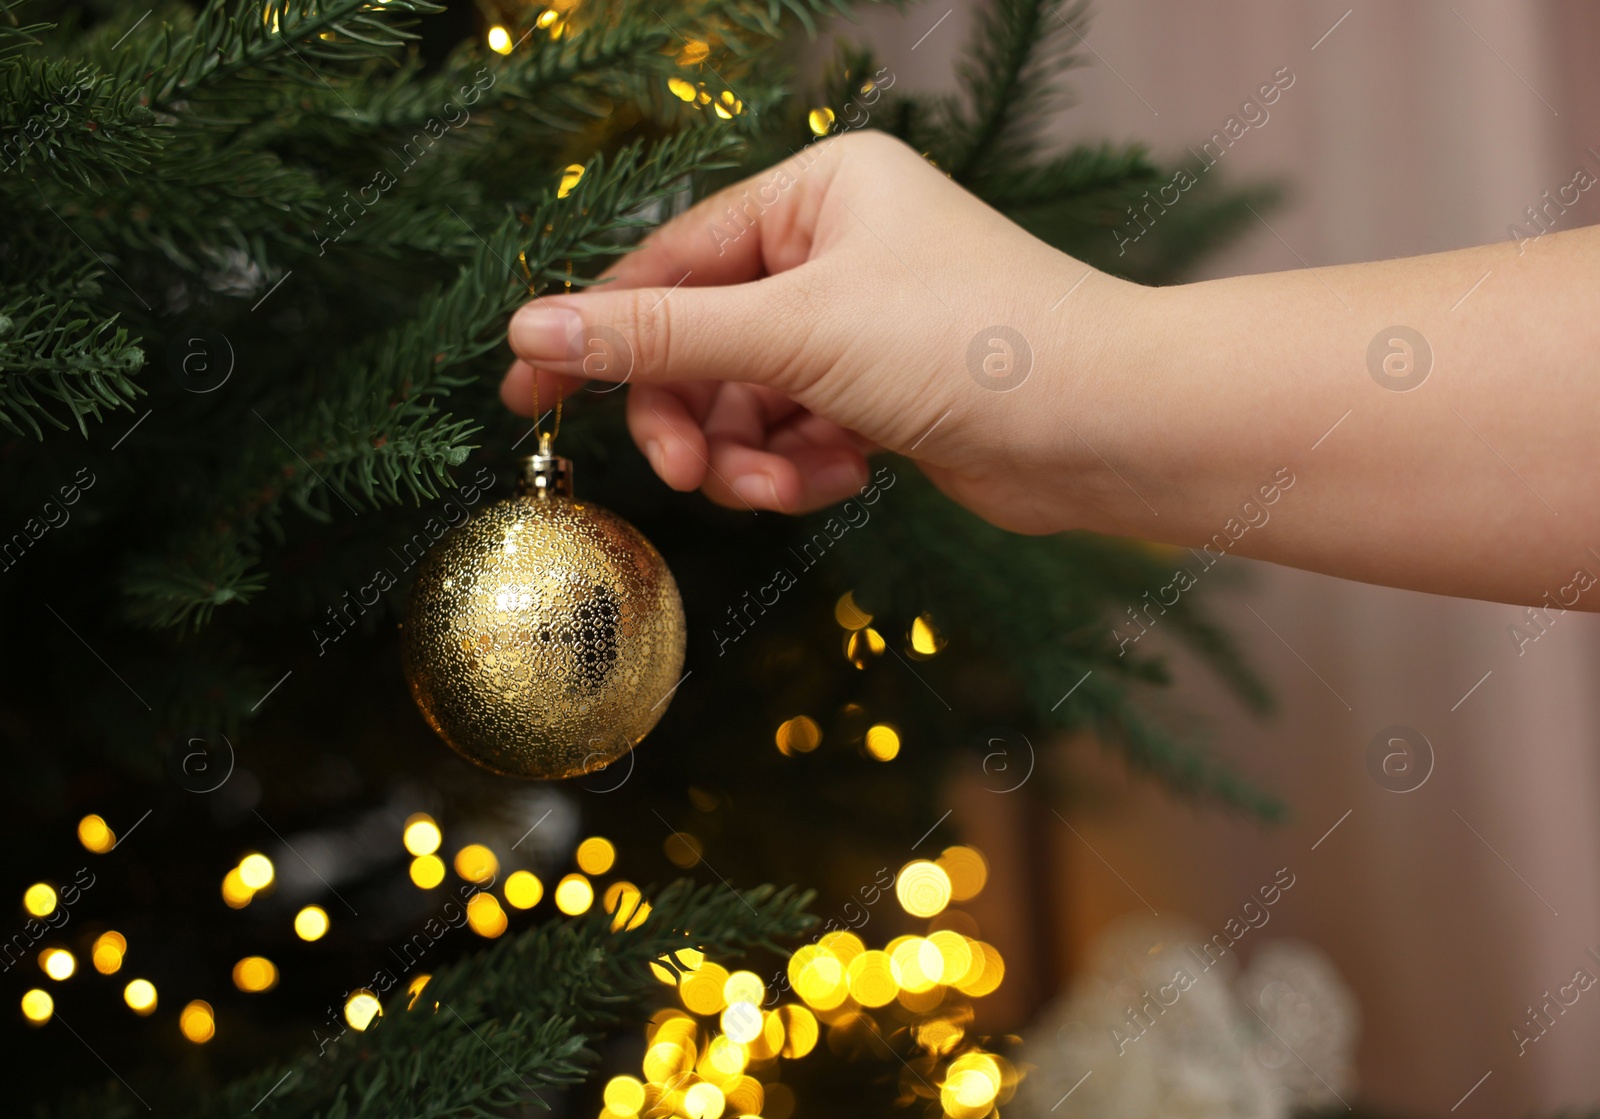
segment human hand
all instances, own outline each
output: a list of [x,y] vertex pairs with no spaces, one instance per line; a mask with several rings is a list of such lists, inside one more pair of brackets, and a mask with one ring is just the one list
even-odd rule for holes
[[1114,526],[1104,511],[1126,495],[1105,464],[1072,431],[1111,411],[1097,398],[1122,380],[1107,370],[1139,288],[1095,271],[1042,243],[956,185],[907,146],[881,133],[859,132],[815,144],[775,167],[713,196],[667,224],[607,272],[610,282],[580,293],[541,298],[518,310],[508,336],[517,359],[502,382],[502,398],[515,412],[533,414],[535,368],[543,403],[591,378],[629,383],[628,422],[633,437],[666,484],[731,507],[804,513],[845,499],[867,482],[867,455],[879,448],[912,457],[941,490],[991,522],[1025,533]]

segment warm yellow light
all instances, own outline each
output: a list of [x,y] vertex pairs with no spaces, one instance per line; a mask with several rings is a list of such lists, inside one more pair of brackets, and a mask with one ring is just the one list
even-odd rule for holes
[[92,963],[100,974],[113,974],[121,968],[126,949],[126,942],[124,937],[116,931],[107,931],[99,936],[93,943],[91,954]]
[[597,836],[585,839],[576,849],[575,860],[578,866],[584,873],[594,876],[603,874],[610,870],[615,861],[615,847],[609,840]]
[[973,941],[971,945],[974,957],[972,969],[956,985],[958,990],[970,997],[982,997],[991,993],[1001,984],[1004,974],[1004,961],[1000,954],[991,944]]
[[606,1109],[616,1115],[636,1115],[645,1104],[645,1093],[643,1084],[636,1078],[624,1075],[612,1078],[606,1085],[603,1094],[603,1101]]
[[221,892],[224,901],[230,908],[241,909],[248,905],[253,898],[254,890],[244,881],[240,868],[236,867],[227,872],[222,883]]
[[185,1038],[194,1043],[201,1044],[208,1042],[215,1034],[215,1022],[214,1011],[210,1004],[202,1000],[193,1000],[184,1007],[180,1014],[179,1027]]
[[885,724],[877,724],[868,729],[865,736],[865,745],[868,752],[873,758],[882,761],[890,761],[898,755],[901,743],[898,733],[891,727]]
[[[834,123],[835,115],[830,108],[824,107],[811,110],[808,116],[808,124],[812,132],[817,136],[826,136]],[[854,629],[859,627],[847,627]]]
[[131,981],[125,986],[123,996],[126,1004],[140,1016],[148,1016],[157,1008],[157,991],[153,984],[141,977]]
[[23,901],[26,911],[34,917],[46,917],[55,910],[57,902],[56,891],[46,883],[37,883],[27,888]]
[[807,1008],[796,1005],[785,1005],[775,1012],[782,1026],[785,1039],[780,1052],[783,1057],[793,1059],[803,1057],[813,1049],[819,1039],[819,1027],[815,1017]]
[[526,870],[518,870],[508,877],[504,885],[504,892],[507,903],[520,910],[530,909],[539,903],[544,892],[541,880],[534,874]]
[[869,626],[859,631],[848,634],[845,644],[845,656],[856,668],[864,670],[871,659],[881,655],[887,647],[882,635],[875,629]]
[[37,988],[26,991],[21,1000],[21,1008],[24,1016],[31,1024],[40,1025],[49,1021],[53,1014],[53,999],[48,992]]
[[713,1039],[708,1048],[705,1060],[709,1067],[708,1071],[716,1073],[716,1078],[725,1079],[737,1076],[743,1072],[749,1060],[749,1052],[739,1040],[728,1034],[724,1034]]
[[944,960],[939,948],[929,940],[918,937],[908,937],[890,953],[895,980],[901,989],[915,994],[929,991],[941,981],[944,969]]
[[431,978],[431,973],[421,973],[415,976],[407,988],[407,992],[410,997],[407,1004],[407,1010],[412,1009]]
[[731,974],[724,984],[724,999],[729,1004],[744,1002],[759,1006],[767,997],[763,981],[754,973],[743,969]]
[[498,873],[499,866],[497,858],[489,848],[480,844],[469,844],[458,851],[454,859],[454,869],[459,876],[468,881],[481,885],[491,882]]
[[114,834],[103,818],[95,814],[90,814],[82,818],[78,824],[77,833],[80,843],[89,851],[99,854],[107,853],[115,846],[116,840]]
[[253,852],[242,859],[238,867],[240,878],[247,887],[254,891],[263,890],[273,882],[275,874],[272,862],[266,856]]
[[972,966],[973,953],[968,940],[953,930],[946,929],[934,932],[926,939],[939,953],[941,960],[940,972],[936,977],[940,983],[949,986],[956,985],[968,972]]
[[232,977],[235,986],[241,991],[249,993],[258,993],[267,991],[278,985],[278,969],[270,960],[259,956],[251,956],[240,959],[233,968]]
[[581,164],[572,164],[565,168],[558,186],[558,198],[566,198],[581,180],[585,172],[585,166]]
[[496,938],[503,934],[508,928],[508,918],[495,896],[485,891],[473,895],[466,905],[468,925],[480,936],[491,939]]
[[679,994],[684,1006],[693,1013],[703,1015],[718,1014],[726,1005],[724,988],[728,978],[727,970],[714,962],[706,961],[693,970],[683,973],[679,979]]
[[926,1020],[914,1028],[917,1043],[931,1054],[938,1056],[949,1054],[964,1037],[964,1030],[961,1022],[951,1017],[938,1017]]
[[947,1115],[954,1119],[981,1119],[993,1105],[1002,1085],[1002,1076],[998,1065],[991,1055],[979,1052],[968,1052],[951,1062],[940,1090],[940,1101]]
[[847,592],[836,601],[834,608],[834,615],[837,622],[842,628],[852,631],[864,628],[872,622],[873,616],[861,609],[854,599],[853,592]]
[[47,948],[40,953],[38,959],[41,968],[49,978],[58,981],[63,981],[71,977],[76,972],[76,960],[71,952],[60,948]]
[[409,870],[410,879],[420,889],[431,889],[436,887],[443,881],[446,871],[443,861],[433,854],[424,854],[412,859]]
[[944,648],[946,641],[935,627],[931,618],[925,614],[917,617],[913,620],[908,637],[912,655],[925,658],[933,656]]
[[554,891],[555,904],[561,912],[570,916],[575,916],[587,912],[594,900],[593,889],[587,878],[580,874],[573,873],[563,877],[557,885]]
[[668,79],[668,88],[673,95],[686,102],[693,102],[696,98],[698,91],[693,84],[681,78],[673,77]]
[[841,1005],[847,995],[845,966],[837,956],[819,945],[804,945],[791,956],[787,969],[792,989],[809,1005],[819,1010],[831,1010]]
[[428,814],[419,812],[408,817],[403,826],[402,841],[407,852],[416,857],[432,855],[438,850],[442,841],[442,832],[435,820]]
[[357,1031],[366,1031],[374,1021],[382,1016],[382,1006],[380,1000],[369,990],[357,990],[347,1001],[344,1008],[344,1015],[349,1025]]
[[[785,1038],[783,1022],[776,1012],[766,1011],[762,1013],[762,1027],[758,1036],[742,1047],[750,1061],[763,1061],[772,1059],[778,1056],[784,1044]],[[722,1084],[725,1094],[729,1094],[728,1085]],[[730,1094],[730,1107],[734,1105]]]
[[926,918],[934,916],[947,906],[951,898],[951,881],[943,868],[928,860],[915,860],[902,867],[895,884],[896,895],[903,909],[912,916]]
[[327,912],[318,906],[312,905],[303,908],[297,913],[294,922],[294,929],[297,936],[306,941],[314,941],[320,939],[328,931],[329,923]]
[[737,1001],[729,1004],[721,1013],[719,1023],[725,1035],[733,1041],[743,1045],[755,1042],[762,1036],[765,1023],[761,1012],[755,1004],[744,1001]]
[[974,848],[966,846],[953,846],[945,850],[936,861],[939,866],[944,869],[951,883],[951,901],[964,902],[977,896],[985,886],[987,878],[987,863],[982,854]]
[[725,1107],[725,1099],[721,1091],[716,1086],[706,1082],[693,1084],[684,1094],[683,1104],[684,1114],[690,1119],[720,1119]]
[[560,12],[554,8],[550,8],[540,13],[536,21],[536,26],[542,29],[548,28],[560,18]]
[[664,840],[663,848],[668,860],[680,868],[687,869],[699,862],[704,848],[698,838],[688,832],[674,831]]
[[633,883],[619,880],[608,887],[604,896],[604,908],[615,915],[610,925],[613,932],[636,928],[642,924],[651,912],[651,905],[642,899],[642,893]]
[[706,42],[695,40],[688,40],[678,55],[675,61],[680,65],[689,66],[698,64],[706,59],[709,55],[709,46]]
[[850,995],[863,1006],[871,1008],[882,1007],[893,1001],[898,993],[898,987],[893,974],[892,961],[884,951],[868,950],[853,959],[845,971]]
[[509,54],[512,49],[512,39],[506,27],[495,25],[488,30],[487,41],[490,49],[499,54],[504,55]]
[[775,737],[778,750],[787,756],[811,752],[817,748],[822,739],[821,729],[815,720],[808,716],[802,715],[787,720],[778,727]]
[[846,965],[857,956],[866,951],[865,943],[852,932],[841,930],[826,933],[818,939],[817,946],[832,954],[842,963]]

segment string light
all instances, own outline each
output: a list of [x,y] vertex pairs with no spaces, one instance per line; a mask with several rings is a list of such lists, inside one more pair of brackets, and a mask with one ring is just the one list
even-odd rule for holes
[[695,85],[681,78],[671,76],[667,83],[670,92],[684,102],[695,102],[698,90]]
[[787,720],[778,727],[775,737],[777,748],[786,756],[811,752],[821,744],[822,732],[816,721],[809,716],[801,715]]
[[725,968],[711,961],[704,961],[692,970],[685,971],[678,979],[679,996],[685,1007],[695,1014],[706,1015],[718,1014],[726,1005],[724,989],[729,976]]
[[781,1006],[775,1013],[784,1035],[780,1056],[796,1059],[806,1056],[816,1045],[820,1031],[816,1017],[804,1007],[795,1005]]
[[497,858],[489,848],[480,844],[469,844],[458,851],[454,859],[454,869],[459,876],[467,881],[482,885],[492,881],[498,872],[499,866]]
[[831,108],[824,107],[811,110],[808,116],[808,125],[813,134],[820,137],[826,136],[831,129],[835,120],[835,115]]
[[28,991],[22,996],[21,1007],[25,1020],[34,1025],[42,1025],[48,1022],[53,1015],[53,998],[48,992],[36,988]]
[[443,861],[433,854],[429,853],[418,856],[412,860],[409,870],[410,879],[420,889],[431,889],[437,887],[444,879],[446,871]]
[[406,991],[410,997],[407,1006],[408,1010],[412,1009],[431,978],[431,973],[422,973],[413,978]]
[[507,916],[494,895],[481,890],[469,900],[466,907],[468,924],[476,934],[489,939],[497,938],[507,930],[509,922]]
[[900,736],[895,729],[886,724],[877,724],[868,729],[865,736],[865,746],[869,754],[875,759],[886,762],[892,760],[898,755],[901,744]]
[[569,916],[576,916],[588,911],[594,900],[593,887],[584,875],[574,873],[564,876],[557,885],[554,891],[555,904],[560,911]]
[[258,893],[271,885],[275,876],[274,866],[266,856],[257,853],[253,853],[244,857],[238,865],[239,876],[245,886]]
[[541,880],[534,874],[526,870],[519,870],[509,876],[504,885],[505,900],[514,908],[525,910],[534,907],[541,899],[544,891]]
[[108,852],[116,845],[116,837],[103,818],[95,814],[83,816],[77,827],[77,835],[81,844],[92,853],[103,854]]
[[615,859],[615,847],[610,841],[601,837],[590,837],[578,845],[575,854],[575,860],[580,870],[590,875],[598,875],[606,873],[613,866]]
[[276,986],[278,981],[278,969],[270,960],[259,956],[251,956],[240,959],[234,966],[232,973],[233,982],[240,991],[250,993],[258,993],[270,990]]
[[25,891],[23,899],[24,908],[30,915],[41,918],[47,916],[55,910],[57,903],[56,891],[49,885],[41,882],[32,885]]
[[645,1094],[644,1085],[634,1077],[624,1075],[615,1077],[608,1081],[603,1092],[603,1099],[606,1110],[615,1115],[629,1116],[638,1114],[645,1104]]
[[899,990],[894,977],[891,958],[882,950],[867,950],[851,960],[846,969],[846,975],[850,996],[864,1007],[873,1008],[883,1007],[894,1000]]
[[913,620],[908,634],[909,650],[914,657],[927,658],[934,656],[944,648],[947,642],[935,627],[931,617],[923,613]]
[[690,1086],[684,1094],[684,1112],[688,1119],[720,1119],[725,1107],[725,1099],[721,1091],[714,1085],[704,1081]]
[[101,934],[93,943],[91,951],[91,960],[97,972],[108,975],[116,973],[121,968],[126,949],[126,940],[121,934],[113,930]]
[[705,60],[709,56],[710,50],[709,46],[706,42],[695,40],[689,40],[675,59],[680,66],[690,66],[697,65]]
[[499,54],[506,55],[511,52],[513,45],[510,34],[504,26],[495,25],[488,30],[487,37],[487,42],[490,49]]
[[630,882],[618,881],[608,887],[604,896],[604,907],[606,911],[615,914],[610,928],[613,932],[636,928],[642,924],[651,912],[651,905],[643,900],[641,890]]
[[234,867],[227,872],[222,883],[221,892],[224,901],[230,908],[241,909],[248,905],[253,898],[255,892],[244,880],[239,867]]
[[990,1054],[970,1051],[951,1062],[940,1090],[940,1101],[947,1115],[954,1119],[980,1119],[988,1113],[1002,1087],[1002,1077],[998,1064]]
[[871,624],[874,616],[861,609],[854,599],[853,592],[847,592],[836,601],[834,608],[834,616],[840,626],[849,631],[860,630]]
[[362,989],[353,993],[347,1001],[344,1008],[344,1016],[349,1025],[357,1031],[366,1031],[374,1021],[382,1016],[382,1006],[380,1001],[371,991]]
[[945,870],[937,864],[927,860],[913,860],[901,869],[895,883],[896,896],[904,910],[914,917],[927,918],[936,915],[948,905],[951,897],[951,882]]
[[58,948],[47,948],[39,954],[38,961],[41,968],[48,977],[57,981],[63,981],[71,977],[76,972],[76,959],[69,950]]
[[861,630],[849,633],[845,643],[845,656],[856,668],[864,670],[873,658],[880,656],[887,647],[882,635],[875,629],[869,626]]
[[938,952],[942,960],[938,980],[948,986],[956,986],[973,966],[973,952],[967,939],[953,930],[941,930],[933,933],[926,939]]
[[703,849],[700,840],[689,832],[675,831],[664,840],[663,847],[667,858],[675,865],[683,869],[688,869],[700,861]]
[[157,1007],[158,998],[156,988],[147,980],[137,977],[125,986],[123,995],[125,1003],[138,1015],[147,1016],[154,1012]]
[[566,198],[582,179],[586,169],[583,164],[572,164],[565,168],[558,186],[558,198]]
[[987,863],[983,855],[974,848],[966,846],[954,846],[946,849],[935,862],[946,872],[951,884],[951,901],[964,902],[977,896],[985,886],[987,879]]
[[294,920],[294,931],[299,938],[309,942],[318,940],[327,932],[329,925],[328,915],[321,907],[314,905],[303,907],[297,914]]
[[215,1018],[212,1006],[203,1000],[193,1000],[184,1007],[180,1014],[179,1027],[184,1037],[193,1043],[204,1044],[215,1036]]
[[416,857],[432,856],[438,849],[442,841],[442,832],[435,820],[429,814],[418,812],[408,817],[403,825],[402,840],[407,852]]

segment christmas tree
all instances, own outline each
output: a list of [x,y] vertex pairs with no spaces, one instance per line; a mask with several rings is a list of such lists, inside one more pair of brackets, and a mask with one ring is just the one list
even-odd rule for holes
[[[16,911],[5,947],[9,1044],[35,1071],[28,1102],[82,1115],[440,1116],[561,1112],[700,1116],[876,1111],[898,1098],[977,1119],[1009,1096],[1016,1074],[971,1007],[1002,980],[1004,960],[958,906],[983,887],[983,857],[956,836],[941,783],[959,769],[1064,807],[1069,789],[1045,742],[1083,730],[1174,791],[1269,819],[1280,806],[1144,711],[1166,665],[1114,637],[1175,566],[1165,550],[1087,536],[1012,538],[942,501],[906,462],[882,465],[877,499],[775,603],[749,601],[829,518],[746,517],[664,489],[625,440],[618,396],[594,391],[569,401],[559,450],[579,462],[581,491],[637,524],[672,564],[689,614],[688,676],[646,744],[607,770],[561,786],[518,785],[474,770],[442,749],[404,691],[394,637],[418,557],[451,525],[505,494],[531,432],[496,401],[508,314],[528,297],[587,283],[654,224],[701,196],[818,139],[855,128],[886,129],[1038,236],[1105,270],[1153,284],[1176,278],[1273,196],[1206,182],[1131,249],[1114,234],[1173,172],[1135,143],[1052,149],[1040,139],[1084,13],[1034,0],[996,0],[977,16],[956,98],[915,93],[862,47],[846,45],[826,74],[795,73],[796,47],[847,9],[840,0],[581,0],[442,8],[421,0],[217,0],[204,4],[7,3],[0,24],[0,257],[0,503],[7,816]],[[1161,629],[1196,649],[1248,705],[1266,706],[1261,687],[1189,595],[1161,613]]]

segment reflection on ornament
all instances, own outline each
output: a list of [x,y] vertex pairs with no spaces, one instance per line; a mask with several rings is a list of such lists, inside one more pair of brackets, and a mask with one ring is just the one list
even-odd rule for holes
[[569,778],[602,768],[634,747],[660,719],[681,677],[685,646],[685,619],[676,584],[657,550],[630,524],[594,504],[571,499],[571,463],[547,453],[548,440],[537,455],[525,460],[520,496],[496,503],[446,535],[424,559],[413,590],[402,642],[406,676],[415,701],[434,730],[460,755],[500,774],[545,779]]

